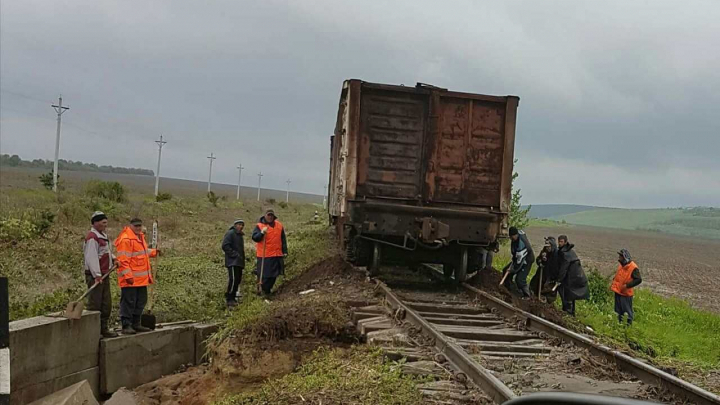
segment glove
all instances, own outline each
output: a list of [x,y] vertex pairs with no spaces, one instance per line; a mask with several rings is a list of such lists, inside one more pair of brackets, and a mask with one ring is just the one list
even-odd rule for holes
[[129,285],[134,285],[134,279],[132,278],[128,278],[127,280],[126,278],[126,283]]

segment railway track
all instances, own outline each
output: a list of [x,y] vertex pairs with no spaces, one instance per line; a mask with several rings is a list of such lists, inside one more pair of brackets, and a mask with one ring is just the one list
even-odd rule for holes
[[[422,270],[427,276],[408,283],[406,275],[398,275],[394,272],[382,275],[377,280],[377,286],[391,320],[377,312],[367,313],[358,310],[358,318],[365,332],[386,329],[398,324],[411,325],[440,355],[445,366],[453,370],[457,380],[467,380],[476,386],[495,403],[503,403],[534,392],[571,392],[608,395],[623,398],[638,398],[661,402],[701,404],[720,404],[720,397],[713,394],[630,356],[594,342],[591,338],[566,329],[519,309],[467,284],[462,284],[459,291],[451,291],[441,285],[442,274],[432,267],[426,265]],[[399,350],[407,356],[427,359],[427,353],[418,348]]]

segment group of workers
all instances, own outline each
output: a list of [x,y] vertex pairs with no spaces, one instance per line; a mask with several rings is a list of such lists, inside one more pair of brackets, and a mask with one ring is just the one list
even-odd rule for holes
[[[589,299],[588,281],[574,247],[566,235],[561,235],[556,239],[551,236],[546,237],[544,247],[536,258],[526,232],[511,226],[509,233],[511,240],[511,261],[503,270],[503,284],[511,293],[526,300],[535,295],[552,303],[560,294],[563,311],[575,317],[575,301]],[[610,287],[615,295],[615,311],[618,316],[618,321],[622,323],[625,316],[628,325],[632,324],[634,317],[633,304],[634,288],[642,282],[640,271],[627,249],[621,249],[618,253],[618,267]],[[537,265],[536,272],[528,287],[527,281],[533,262]]]
[[[88,309],[100,312],[101,334],[105,339],[119,336],[110,327],[110,319],[112,308],[112,300],[110,282],[106,279],[111,271],[116,267],[118,283],[121,291],[119,314],[122,327],[121,333],[125,335],[147,332],[151,330],[141,324],[141,319],[148,297],[148,286],[155,283],[149,258],[159,256],[160,250],[148,246],[143,229],[143,221],[138,218],[132,219],[111,245],[110,241],[106,233],[108,218],[103,212],[97,211],[91,215],[91,228],[85,237],[83,246],[85,279],[88,288],[95,287],[88,296]],[[277,277],[284,273],[284,259],[288,253],[286,234],[282,225],[272,209],[268,209],[255,226],[251,238],[256,243],[257,259],[256,271],[259,294],[270,295]],[[243,235],[244,221],[238,218],[222,240],[222,249],[225,255],[225,265],[228,270],[228,284],[225,296],[228,309],[236,306],[239,295],[238,291],[245,265],[245,259]],[[113,254],[112,245],[116,249]]]

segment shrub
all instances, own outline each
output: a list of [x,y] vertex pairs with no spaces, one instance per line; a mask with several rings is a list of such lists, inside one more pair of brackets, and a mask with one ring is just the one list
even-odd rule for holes
[[156,201],[159,202],[167,201],[171,200],[173,196],[172,195],[171,193],[159,193],[156,197]]
[[277,202],[276,201],[274,198],[269,198],[265,200],[267,204],[273,205]]
[[606,277],[601,274],[594,268],[587,271],[588,285],[590,296],[588,302],[601,307],[609,305],[613,302],[613,294],[609,288],[610,284],[610,277]]
[[211,191],[207,193],[207,195],[208,201],[215,207],[219,206],[217,204],[220,199],[218,196],[216,196],[214,192]]
[[278,202],[278,206],[283,209],[287,209],[288,205],[286,202],[282,201],[279,204]]
[[85,187],[85,194],[92,198],[102,198],[112,202],[122,203],[122,202],[126,201],[126,192],[124,186],[118,182],[110,182],[93,180],[87,183]]
[[0,220],[0,240],[13,242],[31,238],[37,231],[36,227],[30,219],[25,214],[20,218],[9,218]]
[[56,215],[52,212],[48,210],[43,210],[39,215],[39,216],[35,218],[33,222],[35,226],[36,230],[35,231],[38,236],[43,236],[50,228],[55,221]]
[[[52,171],[47,173],[40,176],[39,175],[39,179],[41,183],[46,189],[51,190],[53,189],[53,173]],[[58,173],[58,181],[59,183],[60,176]]]

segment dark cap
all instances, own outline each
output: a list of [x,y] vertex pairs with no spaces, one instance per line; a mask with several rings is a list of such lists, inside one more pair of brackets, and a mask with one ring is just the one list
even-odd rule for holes
[[97,222],[107,219],[107,217],[104,213],[100,211],[97,211],[93,213],[91,217],[91,222],[93,225],[96,221]]
[[510,227],[509,230],[509,235],[511,236],[518,235],[519,233],[517,228],[515,227]]
[[135,225],[142,225],[142,220],[136,217],[130,220],[130,224]]
[[265,213],[265,215],[271,214],[275,217],[277,217],[273,209],[267,209]]

